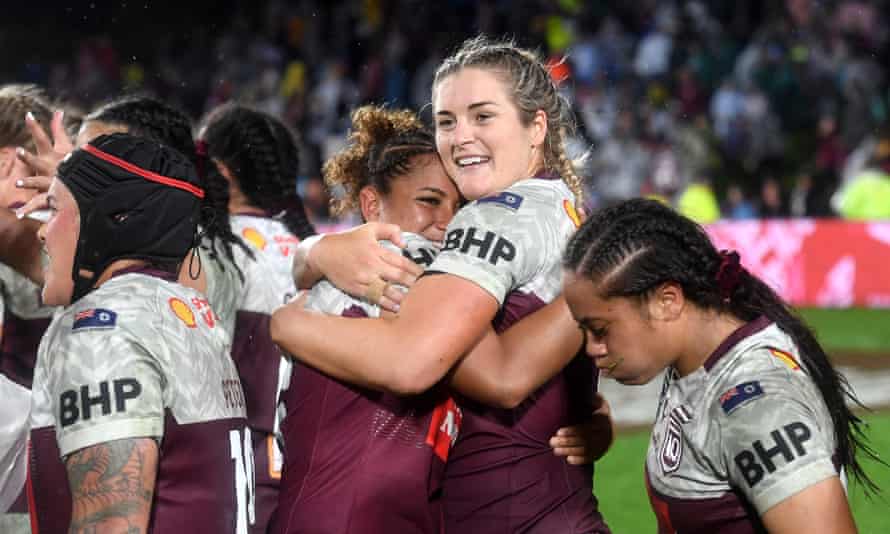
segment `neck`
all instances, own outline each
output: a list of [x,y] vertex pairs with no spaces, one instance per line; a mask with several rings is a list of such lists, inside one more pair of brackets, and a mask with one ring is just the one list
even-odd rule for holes
[[243,214],[245,213],[252,214],[262,215],[266,213],[265,210],[254,205],[249,201],[245,195],[235,188],[230,188],[230,196],[228,204],[228,209],[229,213],[234,214],[238,213]]
[[143,267],[147,265],[145,261],[133,259],[123,259],[112,262],[102,273],[94,287],[99,287],[115,275],[115,273],[121,270],[136,267]]
[[746,323],[730,314],[696,309],[686,321],[684,350],[682,356],[675,361],[674,366],[680,376],[687,376],[702,366],[711,354],[736,330]]

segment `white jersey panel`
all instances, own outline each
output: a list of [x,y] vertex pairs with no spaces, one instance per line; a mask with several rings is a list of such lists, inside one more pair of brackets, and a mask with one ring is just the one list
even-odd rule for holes
[[218,322],[201,294],[183,286],[140,274],[127,274],[113,278],[81,299],[55,318],[41,344],[35,378],[32,424],[35,428],[54,424],[62,456],[82,448],[115,439],[163,436],[165,411],[169,410],[178,424],[185,424],[245,416],[243,395],[235,366],[230,356],[230,338]]
[[[332,315],[341,315],[353,308],[359,309],[368,317],[380,317],[380,307],[365,300],[354,297],[344,292],[326,280],[321,280],[309,290],[305,308]],[[402,240],[406,243],[406,248],[401,250],[389,241],[380,241],[381,246],[401,253],[426,269],[434,260],[439,249],[434,243],[415,233],[402,232]]]
[[[220,242],[216,243],[216,252],[215,257],[211,257],[210,245],[206,237],[198,249],[202,267],[206,274],[206,296],[221,322],[231,341],[233,337],[237,310],[245,295],[245,283],[242,279],[234,262],[229,259]],[[239,247],[235,245],[232,252],[235,252]],[[191,256],[185,259],[187,265],[190,260]]]
[[559,262],[568,239],[577,227],[574,219],[574,197],[563,181],[556,179],[531,178],[518,182],[499,194],[475,201],[462,208],[449,225],[443,249],[429,270],[459,276],[475,283],[494,296],[501,306],[511,291],[517,290],[524,293],[533,293],[545,302],[549,302],[561,292],[561,267]]
[[[254,251],[258,261],[253,270],[270,290],[277,300],[276,307],[286,302],[297,293],[292,274],[292,263],[299,239],[288,231],[282,222],[274,218],[249,215],[232,215],[231,222],[233,232],[244,240]],[[248,310],[261,303],[248,303]]]
[[23,319],[41,319],[50,318],[56,310],[56,307],[44,306],[41,299],[41,288],[26,277],[4,264],[0,263],[0,321],[2,317],[4,307],[12,313]]
[[24,484],[26,473],[26,451],[31,395],[29,390],[0,375],[0,397],[3,401],[0,405],[0,514],[4,513],[19,496]]
[[662,495],[683,500],[717,499],[735,489],[741,492],[761,515],[774,505],[815,483],[839,474],[832,460],[836,447],[831,417],[817,388],[801,365],[797,349],[790,338],[773,323],[738,342],[708,370],[704,366],[686,377],[678,378],[671,373],[666,377],[647,457],[647,471],[652,488]]

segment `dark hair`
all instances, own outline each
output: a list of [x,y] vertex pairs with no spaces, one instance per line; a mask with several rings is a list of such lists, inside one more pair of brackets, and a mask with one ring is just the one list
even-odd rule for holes
[[[212,110],[202,122],[199,144],[204,143],[207,157],[223,163],[233,174],[238,186],[252,204],[274,215],[281,214],[282,221],[291,233],[301,239],[317,234],[306,215],[302,200],[295,189],[299,168],[299,154],[294,133],[279,120],[266,113],[233,103],[226,103]],[[208,175],[224,180],[218,167],[209,161],[203,165]]]
[[409,172],[414,156],[427,155],[438,157],[433,135],[422,123],[412,110],[392,110],[375,106],[363,106],[352,113],[350,133],[347,146],[328,160],[323,167],[324,180],[329,189],[343,187],[343,194],[332,201],[332,211],[337,215],[358,207],[359,192],[367,185],[372,185],[383,195],[389,195],[391,179]]
[[[182,153],[201,171],[203,166],[197,155],[195,143],[192,136],[192,123],[190,118],[183,112],[155,99],[142,96],[127,96],[107,102],[83,118],[84,123],[93,121],[122,126],[132,135],[147,138],[164,144]],[[199,173],[204,184],[205,194],[201,211],[200,225],[209,245],[210,257],[215,258],[217,253],[216,244],[218,240],[229,260],[235,265],[232,245],[237,243],[252,259],[253,253],[240,238],[232,234],[228,210],[228,184],[222,176],[205,173]]]
[[670,281],[680,285],[686,298],[701,308],[728,313],[744,321],[751,321],[765,315],[794,340],[799,350],[804,366],[822,395],[832,418],[838,449],[839,462],[870,489],[878,489],[857,460],[857,450],[877,459],[864,436],[862,420],[852,413],[844,400],[849,399],[861,405],[843,375],[836,371],[812,332],[784,301],[763,281],[743,269],[738,272],[737,283],[730,289],[717,282],[724,256],[716,250],[702,227],[663,204],[653,200],[636,199],[623,202],[595,213],[583,224],[567,245],[563,268],[595,281],[603,298],[620,297],[643,298],[663,283]]

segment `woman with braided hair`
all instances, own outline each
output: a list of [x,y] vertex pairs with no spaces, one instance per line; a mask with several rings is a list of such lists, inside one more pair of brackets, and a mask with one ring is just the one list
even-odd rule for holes
[[250,246],[251,258],[237,252],[238,265],[245,274],[243,297],[235,304],[236,322],[232,353],[241,375],[247,401],[249,423],[253,432],[256,490],[256,520],[251,532],[264,533],[278,505],[282,463],[282,455],[274,436],[278,432],[280,396],[290,376],[291,361],[281,356],[269,335],[269,315],[296,293],[291,273],[293,251],[300,239],[313,235],[315,231],[305,214],[301,200],[296,191],[299,157],[295,136],[281,121],[264,113],[232,102],[215,108],[201,120],[197,138],[198,163],[208,181],[226,185],[222,195],[234,231]]
[[667,369],[646,464],[647,486],[661,532],[783,532],[856,532],[845,493],[845,472],[851,472],[874,489],[857,458],[857,451],[875,457],[862,437],[862,421],[851,412],[844,400],[857,402],[844,378],[833,367],[811,331],[766,284],[743,268],[736,252],[716,250],[701,227],[659,202],[639,199],[627,201],[593,214],[569,242],[564,259],[564,290],[570,309],[586,336],[586,351],[600,369],[623,384],[644,384]]
[[[570,110],[538,56],[513,44],[480,38],[469,40],[440,66],[433,84],[433,110],[437,151],[446,171],[468,202],[449,223],[440,253],[402,301],[398,315],[388,319],[343,318],[311,313],[296,302],[273,314],[272,337],[298,359],[340,380],[404,395],[424,393],[452,373],[493,326],[499,334],[524,317],[535,313],[560,295],[560,252],[579,222],[574,207],[579,195],[578,178],[564,150],[565,131],[572,126]],[[459,437],[450,453],[442,488],[446,531],[487,532],[568,533],[609,532],[596,508],[590,467],[570,465],[553,455],[548,441],[559,428],[589,419],[596,372],[583,356],[543,378],[539,387],[511,409],[498,408],[456,394],[463,416]],[[368,296],[380,296],[384,281],[369,286]],[[581,348],[580,334],[576,331],[575,348]]]

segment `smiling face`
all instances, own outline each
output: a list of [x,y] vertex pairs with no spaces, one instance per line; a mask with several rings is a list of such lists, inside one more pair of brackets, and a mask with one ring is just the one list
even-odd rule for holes
[[71,301],[74,285],[72,274],[74,260],[80,229],[80,218],[79,209],[75,199],[68,189],[58,178],[53,178],[48,193],[48,201],[50,212],[50,219],[39,228],[38,235],[43,245],[46,256],[44,267],[44,282],[42,297],[44,304],[52,306],[68,305]]
[[520,112],[509,94],[507,84],[493,71],[468,66],[446,77],[434,88],[434,105],[437,149],[447,172],[454,180],[461,193],[469,200],[476,200],[503,190],[520,180],[533,176],[543,165],[541,146],[546,135],[547,121],[543,111],[537,111],[527,125],[520,120]]
[[440,243],[444,238],[447,226],[459,207],[460,197],[454,184],[447,176],[439,159],[435,154],[414,156],[408,172],[391,180],[389,195],[382,195],[372,186],[366,186],[361,193],[361,201],[362,213],[366,220],[397,224],[405,231],[417,233],[434,242]]
[[602,298],[595,283],[589,279],[568,271],[564,275],[564,294],[572,314],[585,334],[585,350],[603,373],[624,384],[646,384],[677,360],[676,341],[670,331],[670,323],[659,320],[659,311],[653,297],[642,301],[628,297]]

